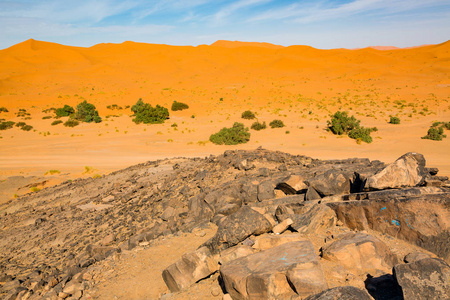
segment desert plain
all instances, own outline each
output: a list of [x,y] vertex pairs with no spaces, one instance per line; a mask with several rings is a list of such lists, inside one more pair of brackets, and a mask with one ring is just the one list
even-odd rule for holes
[[[89,48],[75,47],[33,40],[29,40],[0,51],[0,105],[9,111],[0,113],[0,118],[10,121],[25,122],[34,128],[28,132],[16,127],[0,132],[0,181],[12,176],[33,177],[43,187],[72,178],[100,175],[145,161],[169,157],[191,157],[218,154],[228,149],[253,149],[260,147],[324,159],[363,157],[391,162],[406,152],[420,152],[426,157],[428,166],[439,166],[441,175],[450,175],[450,138],[436,141],[422,139],[433,121],[450,121],[450,42],[404,49],[379,48],[319,50],[308,46],[279,46],[270,44],[223,41],[194,47],[126,42],[119,44],[99,44]],[[239,121],[250,127],[254,120],[242,120],[241,113],[246,110],[254,111],[259,121],[268,123],[275,119],[281,119],[287,127],[257,131],[251,130],[250,142],[237,146],[219,146],[208,141],[210,135]],[[327,120],[338,110],[345,111],[361,120],[362,126],[379,128],[372,135],[374,142],[358,144],[352,139],[327,132]],[[83,123],[73,128],[52,124],[54,114],[44,110],[69,105],[74,107],[85,100],[95,105],[103,121],[99,123]],[[130,107],[140,98],[154,106],[158,104],[168,108],[170,117],[164,124],[138,125],[133,122]],[[2,200],[31,191],[12,185],[3,187]],[[172,101],[187,103],[190,109],[180,111],[170,111]],[[398,116],[402,122],[398,125],[388,124],[390,116]],[[16,116],[20,109],[26,109],[26,115]],[[60,172],[44,176],[50,169]],[[114,104],[121,109],[109,109]]]

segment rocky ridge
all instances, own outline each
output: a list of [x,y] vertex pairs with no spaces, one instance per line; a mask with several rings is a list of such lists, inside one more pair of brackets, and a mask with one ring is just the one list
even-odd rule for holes
[[[176,158],[144,163],[95,179],[74,180],[21,197],[0,207],[0,297],[7,299],[89,299],[96,282],[90,271],[105,260],[113,260],[126,251],[147,245],[160,237],[192,232],[213,222],[218,226],[217,233],[194,252],[185,254],[180,260],[166,269],[162,275],[172,293],[180,291],[213,274],[219,274],[218,281],[223,292],[235,299],[273,298],[281,297],[321,299],[336,299],[328,295],[363,295],[359,299],[402,299],[403,295],[424,294],[423,290],[433,290],[448,296],[449,228],[450,185],[447,177],[438,176],[436,168],[426,168],[424,156],[414,153],[406,154],[390,165],[366,159],[356,159],[322,161],[303,156],[295,156],[285,153],[258,149],[254,151],[227,150],[223,155],[201,158]],[[394,238],[401,239],[423,248],[421,259],[402,264],[403,257],[399,257],[375,236],[367,233],[373,231]],[[368,281],[363,286],[335,289],[328,283],[330,276],[338,277],[344,286],[348,275]],[[442,275],[436,280],[411,280],[411,276],[427,277],[419,268],[429,269]],[[385,285],[394,286],[392,298],[386,298]],[[324,272],[327,262],[334,263],[335,272]],[[255,266],[252,261],[261,262],[268,258],[267,265]],[[419,288],[418,281],[428,283]]]

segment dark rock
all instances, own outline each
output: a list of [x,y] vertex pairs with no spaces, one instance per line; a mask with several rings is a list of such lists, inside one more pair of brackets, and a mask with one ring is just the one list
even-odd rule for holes
[[404,259],[404,262],[407,263],[415,262],[416,261],[427,258],[431,258],[432,257],[428,254],[421,252],[414,252],[407,254]]
[[364,291],[352,286],[344,286],[340,287],[336,287],[322,292],[318,294],[307,297],[305,300],[371,300],[372,298]]
[[353,178],[353,173],[344,173],[343,171],[331,169],[322,174],[317,176],[312,179],[306,181],[306,184],[314,189],[321,197],[333,195],[346,194],[350,193],[350,179]]
[[217,232],[214,237],[213,237],[205,243],[203,245],[208,247],[212,253],[216,253],[217,251],[231,247],[246,239],[249,235],[258,235],[270,231],[272,227],[269,221],[261,214],[247,206],[244,206],[234,213],[230,215],[220,223]]
[[308,187],[305,197],[305,200],[308,201],[321,199],[321,197],[317,191],[312,187]]
[[299,214],[293,214],[279,215],[276,217],[280,220],[284,220],[289,218],[294,222],[290,226],[295,230],[299,232],[304,234],[308,234],[316,232],[319,230],[324,229],[331,228],[335,226],[337,221],[335,212],[327,206],[323,204],[317,204],[312,203],[306,204],[303,208],[303,213]]
[[275,198],[275,194],[274,189],[275,187],[271,181],[264,181],[257,186],[257,197],[259,201],[262,201]]
[[432,258],[427,258],[406,264],[402,264],[394,266],[394,275],[403,292],[404,299],[413,299],[417,300],[434,299],[450,299],[450,266],[443,260]]

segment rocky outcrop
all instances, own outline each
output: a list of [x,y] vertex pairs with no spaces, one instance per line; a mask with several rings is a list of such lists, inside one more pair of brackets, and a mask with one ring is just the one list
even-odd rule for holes
[[282,214],[276,215],[279,221],[287,219],[291,219],[292,221],[291,227],[298,232],[306,234],[317,232],[319,230],[326,228],[334,227],[336,223],[336,215],[334,211],[327,206],[322,204],[309,203],[304,206],[303,209],[304,212],[300,214]]
[[327,260],[339,262],[346,269],[351,270],[359,274],[373,274],[371,275],[388,273],[398,261],[394,254],[390,250],[382,241],[375,237],[364,233],[347,233],[336,237],[336,241],[323,247],[322,252],[322,257]]
[[341,287],[336,287],[322,292],[318,294],[307,297],[305,300],[370,300],[372,299],[367,292],[364,291],[352,286],[343,286]]
[[243,206],[239,211],[229,216],[219,224],[218,230],[215,236],[205,243],[204,246],[208,247],[214,254],[222,250],[228,248],[237,244],[253,234],[258,235],[270,231],[272,227],[271,223],[261,214],[247,206]]
[[383,189],[394,188],[411,187],[420,185],[424,182],[426,174],[425,169],[425,159],[422,154],[410,152],[402,156],[375,175],[371,176],[367,179],[366,187],[369,189],[381,190]]
[[404,299],[415,299],[419,300],[432,299],[450,299],[450,266],[443,260],[431,258],[426,258],[410,263],[397,265],[394,269],[394,274],[396,279],[402,290]]
[[202,247],[191,253],[184,254],[180,260],[166,268],[163,272],[162,276],[167,286],[172,292],[176,292],[186,288],[198,281],[210,275],[218,270],[218,265],[217,260],[206,247]]
[[300,241],[298,242],[292,242],[254,254],[227,263],[220,267],[220,272],[226,291],[231,295],[233,299],[279,299],[299,295],[303,297],[319,292],[327,288],[327,284],[324,278],[322,270],[313,246],[309,241]]

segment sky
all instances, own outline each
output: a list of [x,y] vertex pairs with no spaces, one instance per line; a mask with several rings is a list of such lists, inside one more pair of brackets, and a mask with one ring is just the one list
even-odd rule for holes
[[450,0],[253,0],[122,0],[80,0],[74,1],[52,0],[0,0],[0,50],[31,38],[66,45],[88,47],[100,43],[120,43],[127,41],[175,45],[191,45],[210,44],[218,40],[233,40],[255,42],[267,42],[284,46],[295,45],[307,45],[322,49],[341,48],[357,48],[371,46],[390,46],[405,47],[441,43],[450,39]]

